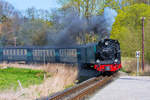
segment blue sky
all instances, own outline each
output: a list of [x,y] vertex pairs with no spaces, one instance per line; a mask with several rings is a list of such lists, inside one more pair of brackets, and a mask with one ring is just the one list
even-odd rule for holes
[[44,9],[49,10],[60,6],[60,4],[58,4],[57,0],[4,0],[7,1],[12,4],[15,8],[21,11],[23,11],[28,8],[30,7],[34,7],[38,9]]

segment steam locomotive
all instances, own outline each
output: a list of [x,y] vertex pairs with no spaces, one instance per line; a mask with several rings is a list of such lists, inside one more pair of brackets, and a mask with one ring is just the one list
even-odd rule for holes
[[97,71],[106,72],[104,71],[113,72],[119,70],[121,67],[120,48],[119,42],[116,40],[109,39],[105,39],[101,41],[100,41],[97,43],[82,45],[66,47],[34,47],[36,46],[28,47],[18,47],[20,46],[14,47],[0,47],[0,62],[18,62],[22,61],[26,63],[69,63],[73,64],[75,63],[85,65],[89,67],[91,67],[97,70]]
[[94,68],[98,70],[99,71],[118,71],[121,67],[121,59],[120,46],[119,42],[116,40],[105,39],[104,41],[99,42],[97,46],[96,57],[96,63],[98,63],[94,65]]
[[[118,71],[121,67],[121,58],[120,45],[118,41],[116,40],[108,39],[104,39],[106,40],[99,41],[99,43],[88,46],[88,45],[85,47],[87,51],[81,52],[83,58],[80,59],[84,59],[85,56],[85,59],[83,62],[83,60],[81,61],[84,65],[86,68],[90,68],[91,67],[97,70],[97,71],[104,72],[114,72]],[[86,52],[86,54],[84,55],[84,52]]]

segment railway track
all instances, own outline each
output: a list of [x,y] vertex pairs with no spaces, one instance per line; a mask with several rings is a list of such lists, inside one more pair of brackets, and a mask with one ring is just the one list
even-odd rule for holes
[[95,77],[81,83],[71,88],[65,90],[61,92],[55,94],[49,97],[44,98],[40,99],[36,99],[39,100],[80,100],[87,96],[87,95],[91,94],[96,90],[103,87],[105,85],[111,81],[114,77],[118,76],[118,73],[116,73],[110,76],[105,76]]

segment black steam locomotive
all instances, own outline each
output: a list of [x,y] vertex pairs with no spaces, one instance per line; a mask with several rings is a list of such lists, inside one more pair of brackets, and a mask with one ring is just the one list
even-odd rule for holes
[[97,46],[96,57],[96,63],[98,63],[94,65],[94,68],[98,70],[99,71],[118,71],[121,67],[121,60],[120,49],[120,45],[118,41],[117,40],[105,39],[104,41],[100,41]]
[[97,71],[106,72],[104,71],[109,72],[109,71],[113,72],[118,71],[121,67],[121,60],[120,49],[120,45],[118,41],[116,40],[109,39],[105,39],[101,41],[99,41],[99,43],[87,45],[85,47],[85,52],[83,47],[82,49],[81,52],[81,63],[87,68],[91,67],[97,70]]
[[105,40],[101,41],[98,43],[89,44],[80,46],[62,47],[1,47],[0,50],[0,60],[1,62],[5,61],[10,62],[16,62],[23,61],[27,63],[76,63],[80,64],[89,65],[99,71],[116,71],[120,69],[121,67],[120,50],[120,46],[118,41],[117,40],[107,39],[103,39]]

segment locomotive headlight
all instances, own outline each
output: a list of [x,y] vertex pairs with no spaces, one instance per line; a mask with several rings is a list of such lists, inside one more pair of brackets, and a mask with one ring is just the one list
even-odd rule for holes
[[100,60],[98,59],[95,61],[98,63],[100,63]]
[[105,42],[105,45],[108,45],[108,42]]
[[114,62],[118,62],[118,59],[115,59]]

